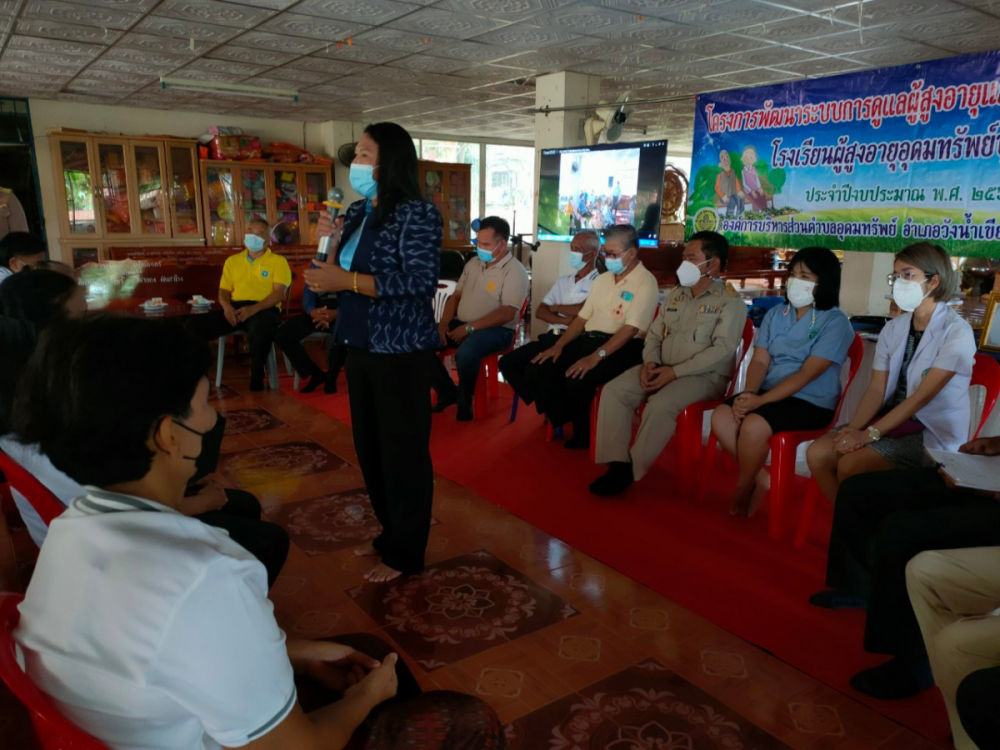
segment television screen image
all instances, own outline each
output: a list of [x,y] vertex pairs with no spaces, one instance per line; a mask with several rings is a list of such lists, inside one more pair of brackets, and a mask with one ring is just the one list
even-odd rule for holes
[[612,144],[541,151],[537,240],[570,242],[577,232],[588,228],[600,232],[616,224],[633,224],[639,232],[639,246],[657,246],[667,141],[660,141]]

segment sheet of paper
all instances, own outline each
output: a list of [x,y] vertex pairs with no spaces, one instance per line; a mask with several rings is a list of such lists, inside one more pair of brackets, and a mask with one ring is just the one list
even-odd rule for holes
[[944,472],[953,479],[957,486],[996,492],[1000,492],[1000,456],[982,456],[951,452],[934,449],[927,449],[928,455],[939,464]]

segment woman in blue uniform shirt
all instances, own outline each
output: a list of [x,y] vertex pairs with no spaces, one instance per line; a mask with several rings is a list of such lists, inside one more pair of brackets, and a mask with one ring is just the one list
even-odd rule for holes
[[764,318],[755,343],[753,357],[747,372],[745,389],[715,409],[712,416],[712,430],[721,446],[739,461],[740,475],[732,500],[730,513],[752,517],[763,500],[769,479],[763,469],[768,454],[770,437],[777,432],[822,429],[832,422],[841,390],[840,370],[855,334],[847,317],[838,307],[841,276],[840,262],[828,248],[812,247],[799,250],[792,261],[786,293],[787,304],[772,308]]
[[970,407],[969,387],[977,345],[971,326],[946,304],[957,287],[957,275],[945,250],[925,242],[908,246],[896,256],[890,280],[894,301],[905,312],[885,325],[878,340],[870,383],[850,423],[811,444],[806,456],[811,471],[824,494],[833,502],[842,481],[851,475],[901,468],[923,468],[933,465],[924,448],[955,451],[969,439]]
[[337,251],[335,263],[318,262],[303,274],[307,285],[316,293],[338,292],[335,343],[348,349],[346,365],[354,442],[370,501],[383,531],[378,538],[354,551],[356,555],[382,558],[365,576],[370,582],[383,582],[422,570],[430,526],[434,478],[429,446],[431,424],[430,397],[431,352],[441,345],[432,307],[440,268],[443,217],[421,196],[415,147],[407,131],[396,123],[369,124],[356,145],[350,176],[351,186],[366,199],[351,204],[345,217],[334,224],[324,211],[318,223],[318,236],[330,236]]

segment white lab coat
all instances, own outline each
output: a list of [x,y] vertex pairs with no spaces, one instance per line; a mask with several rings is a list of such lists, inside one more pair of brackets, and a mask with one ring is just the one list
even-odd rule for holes
[[[926,427],[923,434],[925,447],[953,451],[969,439],[971,405],[969,390],[977,345],[971,326],[945,303],[939,302],[915,352],[907,371],[907,398],[914,393],[929,369],[934,368],[951,371],[956,373],[940,392],[913,416]],[[890,321],[881,332],[877,345],[873,366],[874,370],[888,371],[887,386],[883,404],[889,404],[896,390],[913,313],[906,313]]]

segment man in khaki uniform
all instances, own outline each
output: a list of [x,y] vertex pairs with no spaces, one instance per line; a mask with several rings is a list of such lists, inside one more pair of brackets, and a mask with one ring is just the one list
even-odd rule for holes
[[590,405],[596,388],[641,362],[643,345],[640,336],[646,332],[655,314],[658,293],[656,279],[638,260],[638,234],[632,225],[617,225],[606,230],[604,254],[607,271],[597,277],[577,318],[549,349],[536,356],[525,370],[526,393],[535,400],[538,411],[545,414],[554,426],[560,426],[571,420],[573,424],[573,438],[564,445],[571,450],[590,446]]
[[[687,242],[677,274],[680,285],[669,291],[647,335],[643,352],[643,364],[633,367],[609,383],[602,392],[597,427],[596,462],[610,464],[607,472],[591,484],[590,491],[596,495],[606,496],[620,494],[633,482],[643,477],[675,432],[677,415],[695,401],[721,398],[733,373],[734,355],[740,341],[747,313],[746,305],[731,286],[715,278],[724,270],[728,251],[727,239],[714,232],[699,232]],[[634,445],[629,448],[634,413],[645,402],[646,406]]]
[[437,402],[431,411],[438,413],[457,402],[456,420],[471,421],[474,391],[482,359],[488,355],[503,351],[512,345],[520,311],[528,294],[528,276],[522,264],[511,255],[507,247],[510,235],[509,223],[500,217],[487,217],[481,220],[476,240],[478,259],[467,262],[453,295],[447,302],[439,324],[442,346],[455,347],[455,361],[459,379],[457,389],[444,365],[439,362],[432,372],[432,386],[437,395]]

